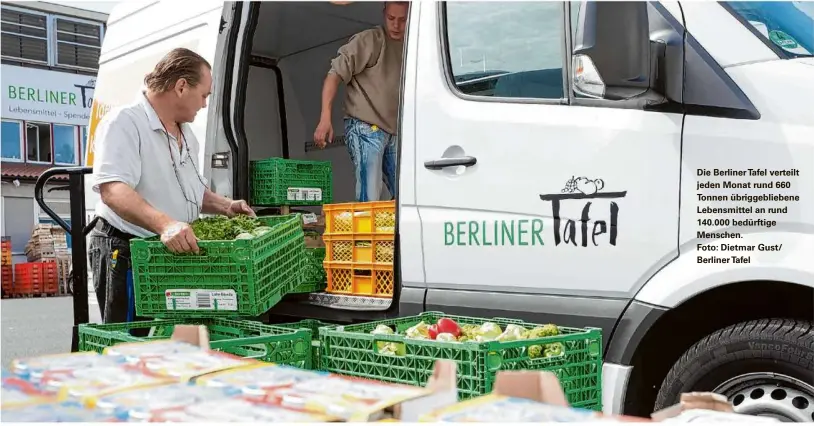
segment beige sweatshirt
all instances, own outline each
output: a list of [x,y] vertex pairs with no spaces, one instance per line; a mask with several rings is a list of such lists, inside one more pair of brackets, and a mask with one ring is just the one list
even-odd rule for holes
[[[395,135],[397,131],[397,125],[399,94],[401,81],[403,42],[390,39],[382,27],[375,27],[352,36],[349,41],[338,50],[338,56],[332,60],[330,72],[337,74],[347,86],[345,102],[345,111],[347,115],[379,127],[389,133]],[[369,103],[361,88],[370,99]]]

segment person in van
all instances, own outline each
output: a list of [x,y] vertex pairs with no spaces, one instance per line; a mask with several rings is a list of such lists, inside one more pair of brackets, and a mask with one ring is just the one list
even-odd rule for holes
[[93,189],[102,197],[96,209],[99,220],[91,235],[90,256],[94,285],[104,324],[134,321],[134,301],[129,241],[133,238],[158,235],[169,250],[175,253],[199,251],[196,238],[189,224],[203,212],[231,216],[241,213],[254,216],[253,211],[245,201],[228,199],[211,191],[203,180],[199,163],[199,143],[189,125],[201,108],[205,107],[212,86],[211,65],[192,50],[177,48],[165,55],[144,79],[145,86],[132,103],[112,110],[100,121],[95,138],[95,159],[93,167]]
[[333,140],[334,133],[331,114],[333,101],[340,83],[345,83],[347,88],[344,105],[346,115],[344,119],[346,145],[355,169],[356,189],[356,202],[379,201],[383,180],[392,197],[396,197],[396,169],[397,149],[396,145],[399,93],[401,80],[403,46],[409,2],[393,1],[384,4],[384,25],[363,31],[351,37],[349,41],[338,50],[338,56],[332,60],[330,69],[323,85],[321,114],[319,122],[314,134],[314,140],[318,147],[323,148]]

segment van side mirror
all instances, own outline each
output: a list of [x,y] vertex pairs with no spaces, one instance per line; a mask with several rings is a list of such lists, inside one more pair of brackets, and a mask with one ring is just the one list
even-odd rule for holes
[[657,66],[651,56],[647,2],[624,2],[582,1],[576,29],[572,59],[572,75],[574,90],[579,94],[587,97],[614,100],[630,99],[648,92],[653,85],[651,80],[655,77]]

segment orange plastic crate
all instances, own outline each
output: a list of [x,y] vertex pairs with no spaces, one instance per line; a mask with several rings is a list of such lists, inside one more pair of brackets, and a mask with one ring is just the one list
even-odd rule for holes
[[356,234],[349,236],[323,235],[323,239],[326,249],[326,253],[325,260],[336,264],[341,263],[349,264],[353,262],[357,267],[359,263],[374,264],[392,265],[394,261],[395,246],[394,235]]
[[326,223],[324,235],[343,235],[366,234],[391,235],[395,233],[395,200],[392,201],[332,204],[322,205]]
[[56,263],[50,262],[30,262],[14,265],[14,282],[13,293],[19,295],[28,295],[48,293],[56,293],[55,288],[58,288],[58,282],[57,267]]
[[327,285],[326,292],[331,293],[361,296],[384,297],[392,297],[394,286],[394,269],[392,264],[388,265],[365,264],[359,265],[326,261],[323,263],[327,277]]
[[13,292],[13,267],[10,265],[2,265],[0,268],[0,276],[2,279],[2,296],[10,296]]
[[6,239],[0,242],[0,264],[4,266],[12,265],[11,241]]

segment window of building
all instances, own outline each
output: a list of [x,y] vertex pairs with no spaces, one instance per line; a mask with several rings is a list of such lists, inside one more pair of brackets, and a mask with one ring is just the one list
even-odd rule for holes
[[97,70],[105,26],[101,23],[7,6],[4,4],[2,11],[2,59],[50,66],[83,70]]
[[53,131],[54,161],[56,164],[71,165],[77,165],[77,153],[78,149],[77,136],[77,126],[69,125],[65,125],[53,124]]
[[47,123],[26,122],[26,134],[27,156],[28,161],[33,162],[39,162],[52,163],[52,144],[51,125]]
[[0,149],[2,150],[2,160],[23,161],[23,146],[22,123],[18,121],[6,120],[2,120],[2,137]]
[[44,64],[48,64],[49,60],[48,49],[48,15],[32,12],[25,12],[8,8],[5,4],[1,11],[2,31],[2,55],[3,59],[19,60]]
[[447,44],[448,50],[447,60],[452,71],[455,85],[462,94],[490,97],[517,98],[558,99],[564,97],[563,82],[564,29],[562,4],[558,2],[449,2],[445,2]]
[[56,37],[56,65],[92,69],[98,69],[102,38],[102,25],[57,17],[55,21]]

